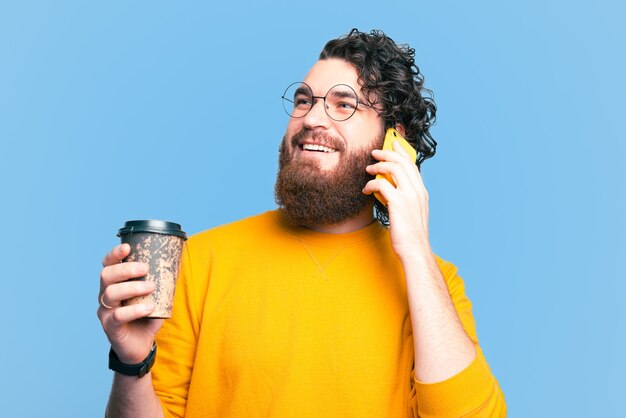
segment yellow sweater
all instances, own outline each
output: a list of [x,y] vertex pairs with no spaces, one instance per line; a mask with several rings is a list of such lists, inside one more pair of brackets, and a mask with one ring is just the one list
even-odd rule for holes
[[[375,223],[361,230],[347,234],[325,234],[286,225],[276,210],[194,235],[187,242],[176,292],[172,319],[166,321],[157,338],[158,356],[152,373],[153,383],[166,416],[213,417],[414,417],[505,416],[504,398],[479,348],[477,358],[468,368],[446,381],[434,384],[419,383],[413,376],[413,342],[406,290],[401,266],[391,247],[388,231]],[[450,262],[438,261],[466,332],[477,345],[477,340],[470,302],[465,296],[463,283]]]

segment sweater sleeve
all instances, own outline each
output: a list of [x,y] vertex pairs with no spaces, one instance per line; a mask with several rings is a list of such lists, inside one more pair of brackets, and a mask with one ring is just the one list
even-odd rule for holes
[[198,305],[197,294],[202,293],[194,281],[192,257],[189,244],[193,241],[193,237],[186,243],[181,262],[181,266],[176,288],[172,315],[172,319],[166,319],[156,338],[158,352],[155,365],[152,370],[152,377],[154,389],[161,403],[165,417],[183,417],[185,414],[189,388],[195,357],[197,341],[201,320],[200,315],[201,309]]
[[466,332],[475,345],[477,354],[472,363],[466,368],[445,381],[434,383],[422,383],[412,375],[413,391],[412,413],[414,417],[430,418],[459,417],[506,417],[506,406],[503,394],[497,381],[491,371],[478,344],[475,322],[472,313],[472,307],[471,303],[465,294],[464,283],[457,273],[457,268],[452,264],[439,258],[436,258],[458,315]]

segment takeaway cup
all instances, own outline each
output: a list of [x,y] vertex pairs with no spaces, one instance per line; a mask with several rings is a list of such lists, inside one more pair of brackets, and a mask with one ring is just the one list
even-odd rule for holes
[[155,310],[147,317],[152,318],[171,318],[176,282],[178,276],[183,245],[187,237],[179,224],[160,220],[135,220],[125,222],[124,226],[119,230],[117,235],[121,238],[121,242],[129,244],[131,248],[130,254],[123,262],[143,262],[149,265],[149,273],[145,276],[134,280],[147,280],[155,283],[155,290],[149,295],[132,298],[121,302],[123,306],[151,301],[156,305]]

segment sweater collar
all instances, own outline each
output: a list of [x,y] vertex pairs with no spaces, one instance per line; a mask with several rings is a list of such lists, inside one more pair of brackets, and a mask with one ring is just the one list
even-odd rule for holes
[[349,233],[327,233],[319,232],[300,226],[291,225],[282,215],[279,209],[269,212],[272,218],[279,226],[283,231],[297,239],[313,245],[328,247],[332,247],[356,245],[360,243],[373,240],[388,230],[383,227],[375,220],[371,223],[363,228]]

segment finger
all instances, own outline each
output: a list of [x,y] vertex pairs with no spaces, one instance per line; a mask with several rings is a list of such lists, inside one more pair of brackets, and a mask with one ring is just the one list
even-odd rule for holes
[[372,150],[372,156],[376,159],[380,161],[394,162],[400,164],[406,171],[412,175],[418,171],[415,161],[412,161],[409,155],[405,152],[401,155],[399,152],[386,150]]
[[398,162],[383,161],[370,165],[366,167],[366,171],[370,174],[374,175],[377,174],[392,174],[399,171],[403,170],[403,167]]
[[112,311],[107,311],[111,313],[107,315],[102,315],[102,325],[107,335],[114,335],[120,328],[124,327],[128,323],[144,317],[148,315],[154,311],[155,307],[154,303],[150,302],[143,303],[119,307]]
[[402,146],[398,140],[395,140],[392,145],[394,150],[399,153],[405,156],[406,157],[410,158],[410,156],[408,153]]
[[114,248],[103,258],[102,263],[103,267],[122,262],[122,260],[128,256],[130,252],[130,246],[125,243],[119,245]]
[[101,283],[101,288],[103,289],[112,284],[121,282],[145,276],[149,272],[149,267],[146,263],[138,262],[127,262],[125,263],[120,263],[108,266],[103,268],[100,275]]
[[139,281],[135,281],[125,282],[111,285],[106,288],[100,297],[101,304],[113,308],[120,306],[122,301],[135,297],[147,295],[153,292],[155,288],[155,284],[150,281]]
[[113,320],[121,325],[138,319],[146,316],[153,312],[155,308],[155,304],[151,302],[146,302],[148,303],[143,303],[121,307],[115,310],[112,316]]
[[401,155],[395,151],[381,150],[373,150],[372,153],[373,157],[379,160],[389,162],[395,162],[401,165],[405,170],[409,177],[415,179],[414,185],[416,186],[416,191],[421,193],[425,188],[422,176],[417,166],[410,158],[407,154]]
[[391,175],[396,187],[400,187],[404,188],[409,187],[413,184],[411,183],[412,174],[406,172],[406,167],[396,162],[383,161],[366,167],[367,172],[372,175],[382,174],[385,175]]
[[397,163],[381,162],[365,168],[371,174],[379,174],[387,176],[391,175],[393,182],[392,184],[387,177],[378,177],[368,182],[362,192],[366,194],[377,192],[383,195],[387,201],[394,200],[395,192],[399,193],[397,196],[413,197],[428,201],[428,193],[422,182],[420,177],[411,180],[403,170],[398,168]]
[[410,158],[407,153],[401,154],[399,152],[390,150],[386,150],[374,149],[372,151],[372,155],[375,159],[383,161],[407,162],[410,164],[415,165]]
[[362,191],[366,196],[375,192],[378,193],[384,197],[387,202],[393,194],[396,190],[394,186],[387,180],[383,178],[377,178],[369,181],[365,186]]

